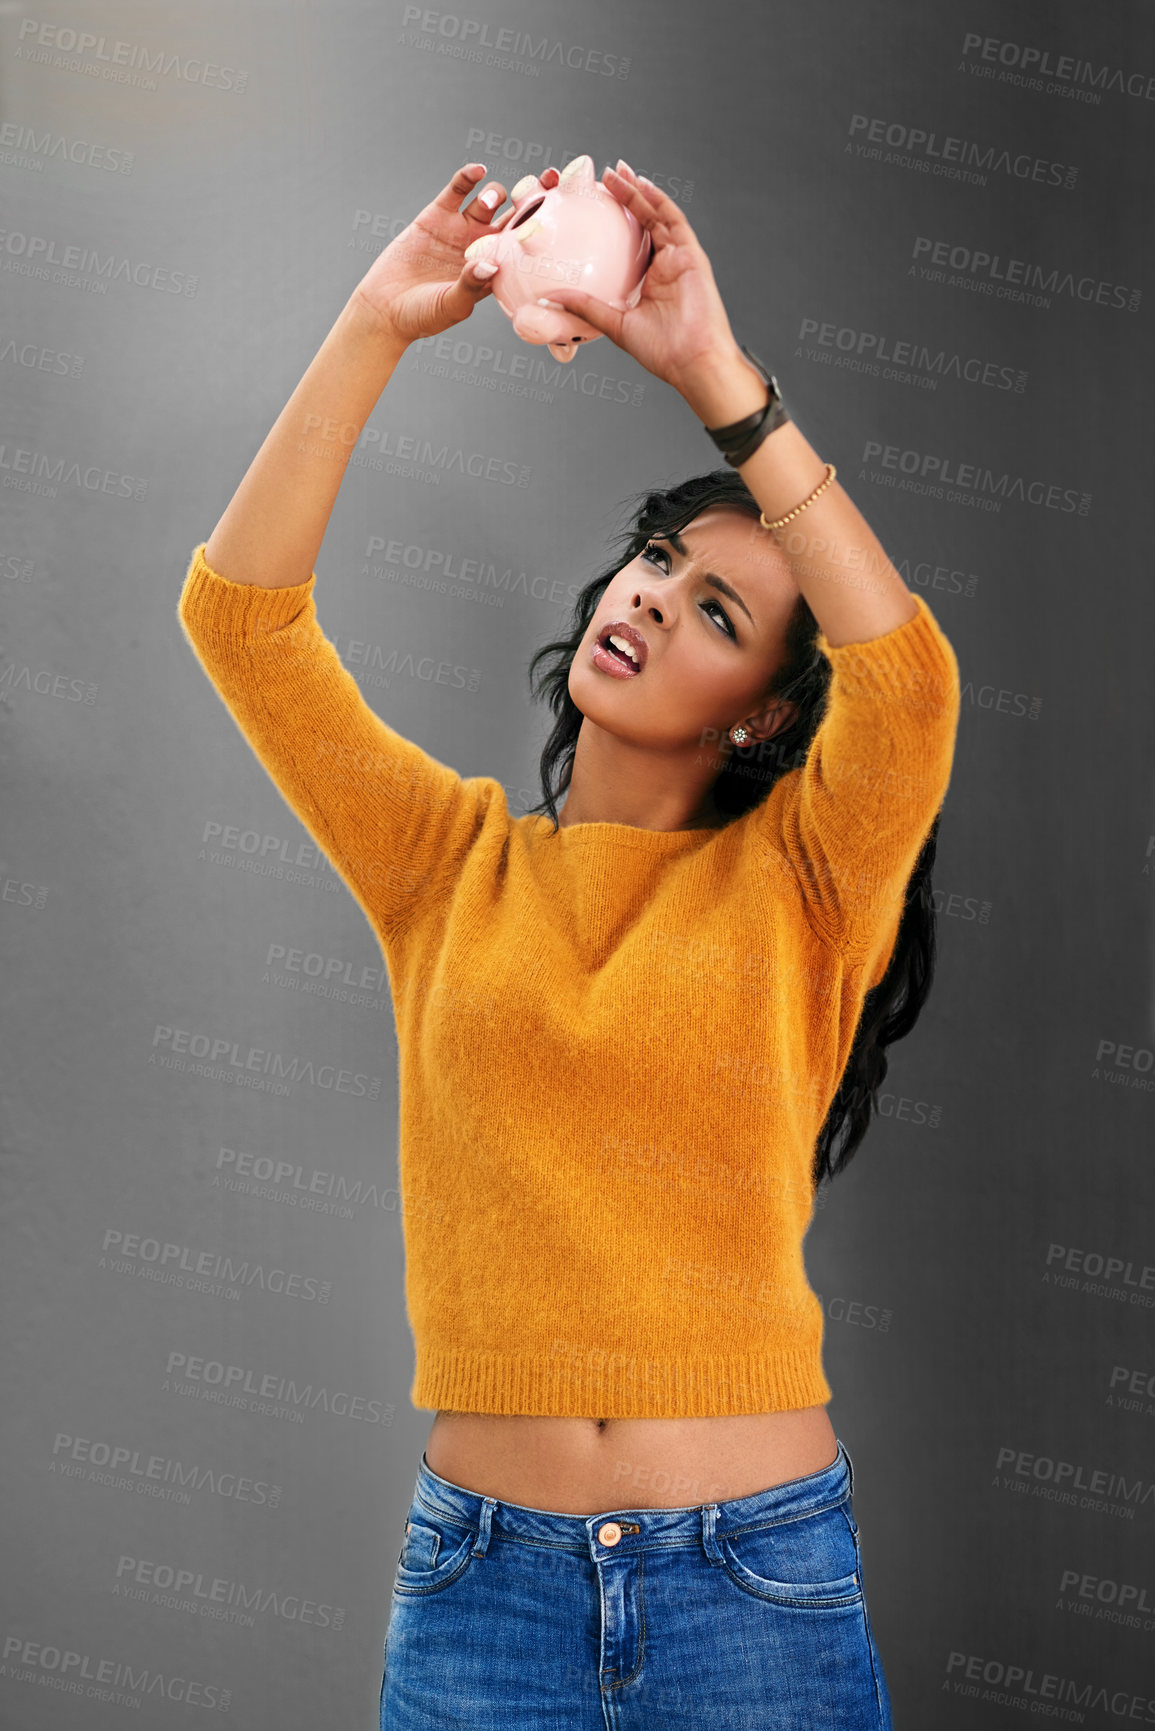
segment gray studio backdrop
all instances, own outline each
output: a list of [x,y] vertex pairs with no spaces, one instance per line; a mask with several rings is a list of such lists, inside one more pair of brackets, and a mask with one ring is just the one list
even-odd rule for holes
[[[737,334],[777,371],[789,405],[952,639],[965,683],[959,741],[936,867],[941,949],[936,990],[913,1037],[893,1048],[881,1112],[850,1172],[823,1196],[805,1251],[824,1309],[834,1425],[852,1452],[870,1601],[901,1728],[1155,1723],[1155,1316],[1151,478],[1155,29],[1149,7],[825,0],[472,5],[461,15],[404,4],[83,5],[42,14],[1,6],[0,288],[3,833],[5,1460],[0,1724],[23,1731],[211,1724],[296,1731],[375,1724],[382,1646],[403,1519],[432,1414],[413,1411],[396,1160],[396,1039],[383,960],[361,911],[244,744],[181,635],[174,610],[186,568],[369,261],[466,159],[505,181],[589,150],[598,169],[621,154],[679,200],[709,252]],[[559,631],[635,490],[714,466],[716,454],[680,398],[603,338],[566,368],[518,341],[492,299],[448,337],[411,348],[369,420],[318,560],[318,615],[376,711],[442,761],[501,780],[516,813],[534,802],[547,715],[529,699],[528,657]],[[250,1051],[275,1054],[279,1082],[245,1067]]]

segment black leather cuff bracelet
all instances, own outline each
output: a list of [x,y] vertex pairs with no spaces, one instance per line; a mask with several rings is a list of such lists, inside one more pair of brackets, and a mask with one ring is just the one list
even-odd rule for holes
[[749,458],[768,435],[790,418],[784,406],[776,379],[745,345],[740,344],[742,351],[770,388],[767,404],[740,420],[722,427],[705,429],[730,466],[737,468]]

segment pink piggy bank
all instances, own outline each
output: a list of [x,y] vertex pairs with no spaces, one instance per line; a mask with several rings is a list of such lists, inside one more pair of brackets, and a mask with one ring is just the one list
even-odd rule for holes
[[653,250],[650,236],[634,216],[595,178],[592,157],[584,153],[569,162],[550,191],[535,174],[523,177],[512,189],[513,208],[500,229],[478,237],[464,250],[467,261],[483,258],[500,267],[490,280],[494,297],[511,320],[518,336],[532,344],[545,344],[558,361],[571,361],[579,344],[602,334],[573,312],[537,306],[540,297],[549,297],[551,285],[580,287],[622,311],[637,304]]

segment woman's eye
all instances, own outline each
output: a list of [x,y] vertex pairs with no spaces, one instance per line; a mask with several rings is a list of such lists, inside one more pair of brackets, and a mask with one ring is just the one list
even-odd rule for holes
[[732,638],[735,636],[731,621],[720,603],[712,600],[703,604],[703,611],[711,607],[717,608],[723,622],[723,628],[726,634]]
[[[716,608],[722,622],[720,628],[731,640],[737,640],[733,625],[721,604],[713,599],[702,604],[702,611],[707,613],[707,617],[715,617],[707,612],[709,608]],[[651,541],[642,549],[642,556],[653,563],[656,555],[665,560],[667,573],[670,568],[670,556],[666,549]]]

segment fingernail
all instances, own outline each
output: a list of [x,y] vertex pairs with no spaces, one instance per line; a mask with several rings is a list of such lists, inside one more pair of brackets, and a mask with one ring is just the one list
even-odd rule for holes
[[491,261],[481,260],[474,265],[473,274],[475,278],[484,279],[491,277],[497,273],[499,266]]
[[618,170],[625,170],[631,175],[635,173],[630,165],[623,159],[619,157],[617,165]]
[[537,305],[554,310],[568,310],[563,304],[544,297],[539,297],[537,301]]
[[491,189],[479,196],[478,203],[483,206],[492,211],[496,206],[500,200],[500,193],[495,189]]

